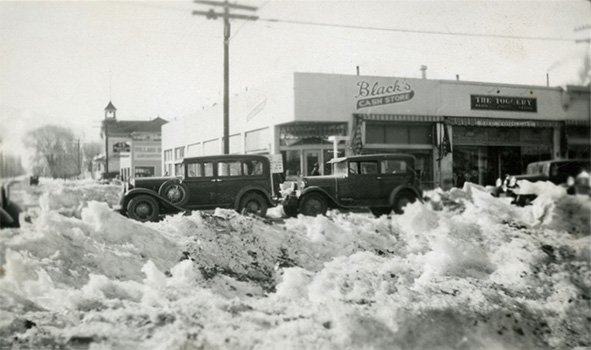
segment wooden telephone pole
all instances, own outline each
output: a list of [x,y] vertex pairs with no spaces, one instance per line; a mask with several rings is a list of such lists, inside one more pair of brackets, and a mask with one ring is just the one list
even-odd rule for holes
[[256,7],[237,4],[231,4],[226,0],[223,2],[204,0],[194,0],[195,3],[223,7],[223,12],[215,12],[213,8],[208,11],[199,11],[195,10],[191,13],[194,15],[202,15],[209,19],[217,19],[218,17],[222,17],[224,21],[224,89],[223,106],[224,110],[223,121],[223,154],[229,154],[229,55],[230,25],[230,19],[258,20],[258,16],[254,16],[237,14],[231,14],[230,9],[257,11]]

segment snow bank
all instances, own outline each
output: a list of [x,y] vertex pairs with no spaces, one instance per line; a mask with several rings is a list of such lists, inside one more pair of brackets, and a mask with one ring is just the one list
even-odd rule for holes
[[38,189],[28,188],[27,195],[38,198],[40,209],[31,209],[33,219],[20,229],[0,230],[0,347],[18,348],[159,349],[561,349],[591,346],[589,309],[591,297],[590,198],[564,195],[523,208],[511,206],[505,198],[494,198],[483,188],[471,184],[448,192],[432,191],[428,202],[408,205],[405,215],[375,218],[368,214],[331,212],[327,217],[302,217],[278,220],[242,216],[229,209],[170,216],[160,222],[143,224],[127,219],[110,210],[120,189],[86,182],[65,182],[42,180]]

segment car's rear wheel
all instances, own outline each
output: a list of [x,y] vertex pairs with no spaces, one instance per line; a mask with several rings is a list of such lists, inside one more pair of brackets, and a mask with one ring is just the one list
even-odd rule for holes
[[165,182],[160,186],[159,190],[159,194],[172,204],[179,206],[183,205],[187,202],[188,198],[188,189],[184,183],[177,179],[173,179]]
[[379,217],[383,215],[388,215],[390,214],[392,210],[391,208],[383,207],[373,207],[371,208],[370,209],[371,213],[376,217]]
[[239,209],[238,211],[243,214],[248,213],[257,215],[263,217],[265,216],[268,208],[268,204],[265,198],[261,195],[257,193],[248,193],[241,199]]
[[316,193],[312,193],[304,196],[301,198],[299,206],[299,210],[303,215],[310,216],[325,215],[327,211],[327,204],[326,200],[323,195]]
[[127,214],[130,218],[141,222],[154,221],[158,218],[159,212],[159,206],[157,202],[153,197],[146,195],[139,195],[132,198],[129,202],[127,209]]
[[396,214],[403,214],[404,212],[404,207],[409,204],[414,203],[417,199],[416,195],[411,192],[407,191],[402,191],[404,192],[399,193],[396,198],[394,202],[393,209]]

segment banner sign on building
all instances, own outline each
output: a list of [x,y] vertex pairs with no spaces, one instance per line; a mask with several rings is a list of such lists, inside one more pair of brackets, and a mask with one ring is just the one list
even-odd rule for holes
[[519,97],[483,95],[471,95],[471,109],[476,110],[489,110],[506,111],[529,112],[537,112],[537,98]]
[[357,82],[358,92],[355,97],[357,101],[356,105],[358,109],[408,101],[414,97],[414,91],[411,86],[407,81],[396,80],[393,84],[384,85],[377,82],[371,84],[366,81],[361,81]]

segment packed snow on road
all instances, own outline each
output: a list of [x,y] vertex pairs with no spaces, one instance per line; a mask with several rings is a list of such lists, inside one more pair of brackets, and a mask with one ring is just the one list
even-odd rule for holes
[[560,188],[544,189],[530,207],[516,207],[506,198],[495,198],[482,188],[468,183],[463,189],[428,192],[429,201],[408,206],[405,214],[376,218],[367,213],[329,212],[326,217],[281,218],[281,208],[274,208],[265,219],[241,215],[231,210],[183,213],[152,223],[140,223],[124,217],[112,209],[118,202],[121,186],[97,184],[89,181],[62,181],[41,179],[39,186],[15,186],[11,196],[25,208],[21,228],[0,229],[0,349],[422,349],[588,349],[591,345],[591,270],[590,201],[588,196],[569,196]]

